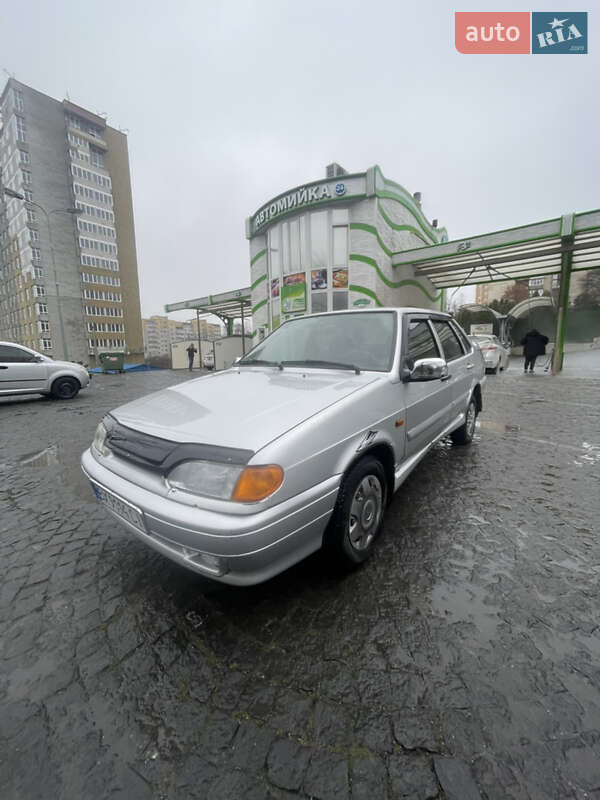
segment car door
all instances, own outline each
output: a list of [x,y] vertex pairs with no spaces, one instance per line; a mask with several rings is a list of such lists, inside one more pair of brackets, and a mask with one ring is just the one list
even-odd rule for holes
[[37,361],[36,354],[17,345],[0,345],[0,393],[22,393],[45,390],[48,372],[48,363],[44,361]]
[[[410,456],[418,452],[432,442],[448,424],[452,407],[452,398],[448,380],[444,378],[428,381],[405,381],[401,385],[405,400],[406,455]],[[410,359],[414,362],[424,358],[443,358],[437,341],[433,333],[429,319],[423,315],[407,315],[403,330],[403,359]]]
[[467,345],[462,343],[462,338],[449,320],[437,318],[433,320],[433,325],[449,369],[449,377],[448,382],[452,398],[451,402],[452,412],[450,416],[451,420],[465,411],[472,391],[473,373],[475,364],[472,347],[467,350]]

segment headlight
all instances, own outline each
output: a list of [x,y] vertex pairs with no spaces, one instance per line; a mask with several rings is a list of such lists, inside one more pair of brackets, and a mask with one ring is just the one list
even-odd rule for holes
[[94,438],[92,443],[92,447],[100,454],[104,456],[109,453],[109,449],[106,444],[107,430],[103,423],[104,422],[100,422],[97,427]]
[[193,494],[240,502],[256,502],[264,499],[273,493],[280,487],[283,480],[283,469],[275,465],[255,467],[247,467],[203,461],[188,461],[177,466],[168,474],[167,481],[169,486]]

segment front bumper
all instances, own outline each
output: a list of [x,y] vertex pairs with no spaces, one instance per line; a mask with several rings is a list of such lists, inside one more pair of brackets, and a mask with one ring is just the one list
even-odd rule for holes
[[[82,456],[82,470],[92,482],[140,510],[143,521],[143,531],[107,507],[108,511],[131,533],[159,552],[187,568],[218,581],[235,585],[250,585],[263,582],[320,548],[324,532],[337,498],[340,476],[335,476],[278,505],[244,515],[220,513],[182,504],[143,488],[110,471],[98,461],[88,448]],[[217,570],[201,563],[203,554],[217,558],[221,566]]]

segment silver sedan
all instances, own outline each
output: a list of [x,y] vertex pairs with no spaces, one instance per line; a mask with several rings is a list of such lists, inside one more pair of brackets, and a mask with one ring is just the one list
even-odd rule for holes
[[82,465],[97,497],[131,534],[180,564],[220,581],[240,585],[262,582],[322,547],[348,567],[363,562],[372,552],[389,499],[434,443],[448,434],[456,444],[468,444],[473,438],[476,417],[482,407],[482,387],[485,380],[482,356],[448,315],[423,309],[381,309],[306,316],[290,320],[257,345],[232,368],[190,381],[116,408],[100,422],[92,446],[82,455]]

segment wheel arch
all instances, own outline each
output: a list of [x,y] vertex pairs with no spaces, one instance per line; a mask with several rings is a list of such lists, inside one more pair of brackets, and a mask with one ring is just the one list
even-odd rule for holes
[[342,472],[342,481],[347,474],[352,470],[355,465],[367,457],[375,457],[382,465],[386,479],[387,491],[387,502],[389,503],[394,492],[395,474],[395,461],[394,452],[391,444],[385,441],[378,441],[366,448],[355,453],[345,466]]
[[73,374],[68,372],[64,372],[52,376],[50,380],[50,391],[52,391],[54,386],[57,381],[62,379],[67,378],[74,380],[78,385],[81,390],[83,387],[81,382],[77,376]]

